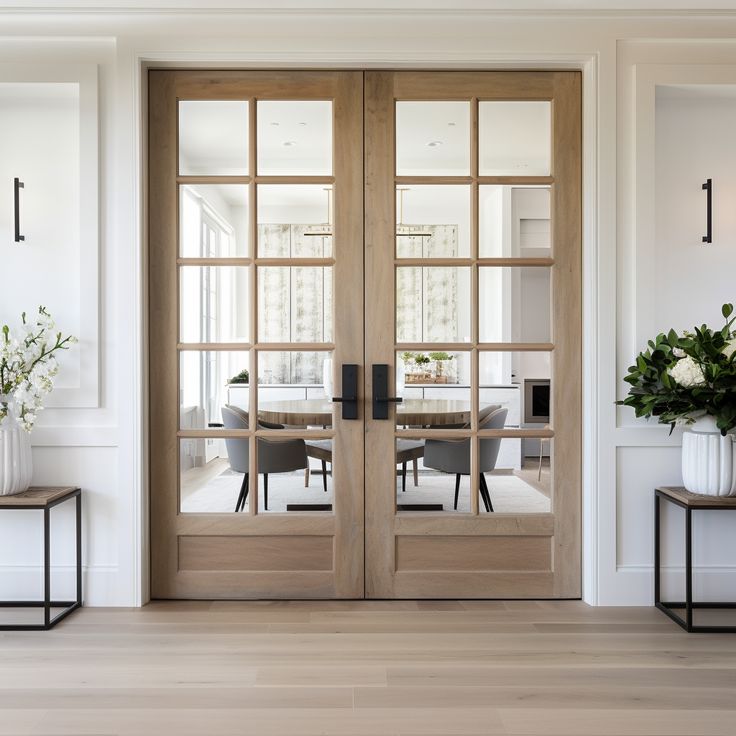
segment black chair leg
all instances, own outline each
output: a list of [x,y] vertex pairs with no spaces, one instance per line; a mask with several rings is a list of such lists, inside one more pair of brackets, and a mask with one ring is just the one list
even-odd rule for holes
[[322,460],[321,463],[322,468],[323,484],[323,489],[326,494],[327,490],[327,464],[325,460]]
[[406,492],[406,481],[407,463],[403,461],[402,466],[402,492]]
[[492,512],[494,511],[485,477],[482,472],[480,475],[480,487],[486,509],[487,512]]
[[268,474],[264,474],[264,510],[268,510]]
[[244,507],[248,494],[248,490],[249,474],[245,473],[238,498],[236,504],[235,512],[241,511]]
[[243,484],[245,481],[245,476],[244,474],[243,481],[242,483],[241,481],[241,487],[239,491],[239,494],[236,501],[235,511],[236,513],[240,511],[240,508],[243,497]]
[[456,474],[455,486],[454,505],[454,510],[457,510],[458,506],[459,494],[461,479],[461,474]]

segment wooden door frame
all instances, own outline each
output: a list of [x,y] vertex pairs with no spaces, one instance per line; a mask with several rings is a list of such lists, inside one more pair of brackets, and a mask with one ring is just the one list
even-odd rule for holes
[[[396,513],[396,491],[391,462],[374,463],[372,475],[366,477],[366,551],[366,596],[378,598],[462,598],[547,597],[576,598],[581,596],[582,410],[582,121],[581,75],[577,72],[475,72],[379,71],[366,74],[366,234],[366,293],[371,293],[380,285],[392,284],[380,301],[366,302],[366,395],[372,395],[370,364],[375,363],[394,365],[396,350],[424,349],[422,345],[398,346],[394,335],[395,313],[395,185],[419,179],[423,183],[469,183],[472,188],[471,342],[438,346],[437,350],[470,350],[473,419],[469,434],[473,448],[471,456],[471,515]],[[552,191],[552,286],[551,323],[554,348],[551,354],[553,422],[551,431],[494,430],[494,436],[555,437],[553,505],[550,514],[479,514],[477,458],[478,440],[478,347],[488,350],[545,349],[546,345],[480,344],[477,318],[478,264],[477,192],[479,184],[550,184]],[[471,169],[469,177],[395,177],[395,103],[399,100],[471,100]],[[479,177],[477,140],[479,100],[552,100],[552,169],[548,177]],[[426,437],[428,431],[396,431],[395,422],[368,419],[366,423],[366,458],[390,458],[395,452],[395,436]],[[450,569],[401,567],[400,544],[412,545],[415,557],[421,547],[428,555],[440,537],[453,538],[453,553],[460,562]],[[524,557],[524,545],[519,536],[540,541],[527,555],[526,568],[509,570],[493,567],[493,557],[505,545]],[[536,265],[528,259],[482,259],[485,266]],[[434,431],[432,437],[452,437],[454,433]]]
[[[358,284],[363,285],[363,225],[362,114],[362,72],[149,70],[149,382],[150,418],[151,587],[152,597],[223,598],[244,597],[263,598],[351,598],[363,595],[363,421],[342,420],[338,411],[329,430],[179,430],[178,352],[188,349],[250,350],[250,376],[257,376],[257,350],[332,350],[334,367],[350,362],[363,366],[363,334],[355,325],[363,325],[363,300],[354,298]],[[262,183],[306,183],[314,179],[334,184],[334,258],[328,259],[334,269],[333,320],[334,344],[256,343],[257,314],[256,265],[274,265],[271,259],[259,259],[254,251],[257,240],[257,184]],[[333,514],[258,513],[258,483],[250,482],[249,513],[209,514],[179,513],[179,438],[221,436],[228,434],[250,441],[250,478],[258,478],[256,440],[262,436],[333,437],[333,455],[342,459],[332,465],[336,493]],[[333,177],[261,176],[256,173],[255,99],[333,99]],[[250,268],[250,343],[209,345],[179,343],[178,273],[183,265],[237,265]],[[185,177],[178,174],[177,107],[178,99],[250,100],[249,176],[240,177]],[[178,184],[212,182],[248,184],[250,217],[248,258],[192,259],[178,256]],[[232,563],[248,560],[246,549],[263,564],[243,568],[179,569],[182,540],[204,552],[214,567],[229,554]],[[314,259],[283,259],[282,266],[317,265]],[[258,382],[249,382],[249,407],[257,407]],[[298,554],[296,539],[303,540],[303,554]],[[361,154],[356,166],[355,150]]]
[[[443,71],[461,68],[485,71],[504,69],[554,71],[563,69],[581,71],[583,82],[583,299],[584,307],[583,352],[585,359],[582,388],[586,431],[583,436],[583,536],[582,540],[583,600],[593,606],[601,601],[600,584],[611,579],[609,532],[598,523],[599,515],[612,513],[609,478],[616,475],[612,454],[601,452],[601,444],[610,434],[610,428],[598,424],[610,414],[602,413],[609,391],[600,387],[600,360],[609,354],[598,349],[598,335],[612,336],[609,312],[599,310],[602,291],[598,274],[615,270],[615,216],[598,211],[599,193],[612,187],[610,159],[603,148],[611,143],[610,135],[597,127],[600,90],[611,86],[600,81],[598,54],[571,52],[561,48],[555,52],[489,51],[464,54],[431,51],[403,52],[400,60],[368,62],[361,50],[340,50],[326,60],[323,49],[305,53],[286,50],[242,53],[228,57],[228,66],[240,69],[337,69],[396,70],[421,69]],[[149,206],[148,177],[148,72],[152,69],[220,69],[223,65],[221,54],[199,48],[196,61],[185,62],[179,53],[131,50],[129,70],[125,75],[132,87],[132,117],[136,121],[123,171],[133,184],[130,224],[122,223],[122,236],[134,245],[130,261],[129,287],[134,298],[130,326],[131,360],[136,367],[130,383],[129,401],[132,430],[120,440],[133,451],[127,476],[133,489],[130,510],[124,515],[123,528],[134,541],[134,559],[125,567],[132,605],[143,606],[151,599],[151,509],[149,439],[150,392],[149,371],[148,268],[150,245],[147,223]]]

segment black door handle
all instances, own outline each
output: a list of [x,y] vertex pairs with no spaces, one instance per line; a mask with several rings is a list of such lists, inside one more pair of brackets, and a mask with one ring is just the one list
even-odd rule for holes
[[343,396],[336,397],[332,397],[331,401],[342,404],[342,419],[350,420],[354,420],[358,419],[358,364],[342,364],[342,388]]
[[19,178],[15,177],[14,180],[14,218],[15,242],[25,241],[25,236],[21,234],[20,223],[20,189],[24,187],[24,183]]
[[400,403],[404,400],[399,397],[394,397],[388,396],[388,374],[389,372],[387,364],[374,364],[372,369],[373,387],[373,419],[388,419],[388,407],[389,403]]

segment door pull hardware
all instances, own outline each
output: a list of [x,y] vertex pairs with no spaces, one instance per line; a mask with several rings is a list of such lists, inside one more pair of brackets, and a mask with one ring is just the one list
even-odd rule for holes
[[400,403],[404,400],[400,397],[392,397],[388,395],[388,380],[389,368],[388,364],[374,364],[372,369],[373,389],[373,419],[385,420],[389,418],[388,408],[390,403]]
[[25,236],[21,234],[20,229],[20,189],[24,188],[24,183],[18,177],[14,177],[14,223],[15,235],[14,240],[17,242],[25,241]]
[[706,200],[706,222],[707,234],[702,237],[702,242],[707,243],[712,243],[712,196],[713,192],[712,179],[708,178],[701,188],[705,190],[707,195]]
[[342,390],[343,396],[333,397],[331,401],[342,404],[342,419],[349,420],[358,420],[358,364],[342,364]]

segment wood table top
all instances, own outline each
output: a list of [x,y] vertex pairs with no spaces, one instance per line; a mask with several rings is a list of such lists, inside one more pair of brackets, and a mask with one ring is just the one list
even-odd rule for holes
[[[471,402],[449,399],[405,399],[402,403],[396,404],[398,424],[411,425],[446,425],[469,423],[471,414]],[[262,420],[275,423],[301,426],[314,425],[331,426],[333,411],[337,405],[324,398],[320,399],[286,400],[260,403],[258,415]]]
[[18,494],[6,496],[0,495],[0,508],[23,508],[44,507],[72,496],[81,489],[71,486],[56,486],[52,487],[32,487],[24,492]]
[[736,496],[716,496],[691,493],[683,487],[658,487],[656,490],[660,493],[687,507],[694,508],[704,507],[713,508],[736,508]]

